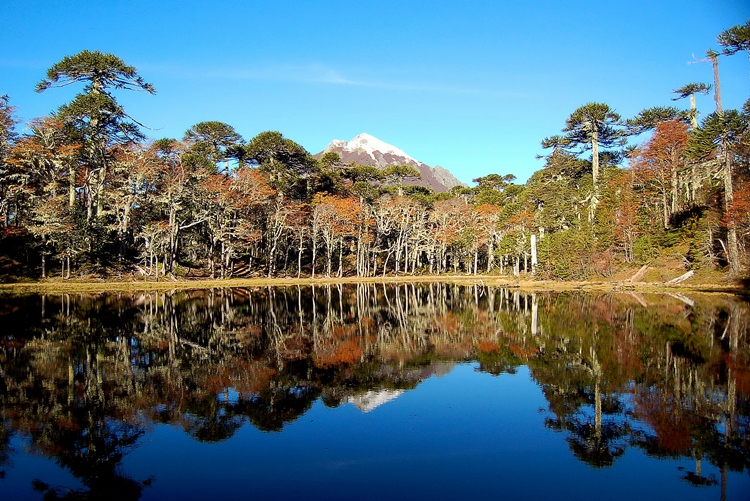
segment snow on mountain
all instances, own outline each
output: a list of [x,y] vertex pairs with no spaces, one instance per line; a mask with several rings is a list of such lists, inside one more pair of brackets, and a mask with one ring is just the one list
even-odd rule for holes
[[384,154],[388,153],[416,162],[416,161],[402,150],[366,133],[362,133],[347,143],[343,147],[344,150],[353,152],[358,151],[363,151],[375,158],[376,152]]
[[356,395],[347,398],[346,401],[350,403],[365,413],[367,413],[382,405],[395,399],[404,393],[404,390],[395,390],[383,389],[381,390],[372,390]]
[[451,174],[448,170],[438,166],[434,168],[414,159],[402,150],[379,139],[367,133],[361,133],[350,141],[334,140],[321,152],[314,156],[319,157],[328,152],[335,152],[339,154],[344,162],[355,162],[362,165],[375,166],[382,169],[391,165],[404,164],[415,167],[421,174],[421,178],[414,180],[406,180],[404,184],[410,184],[428,187],[438,192],[448,191],[453,187],[463,184]]

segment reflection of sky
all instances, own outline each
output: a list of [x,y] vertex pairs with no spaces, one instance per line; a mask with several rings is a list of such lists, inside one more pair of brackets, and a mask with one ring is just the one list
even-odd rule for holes
[[[138,481],[155,475],[155,482],[143,491],[143,499],[261,498],[350,499],[452,499],[464,497],[515,499],[601,498],[616,499],[701,499],[718,493],[717,487],[697,489],[680,480],[677,466],[693,469],[692,461],[663,461],[647,458],[633,447],[610,468],[594,469],[574,459],[564,435],[544,428],[547,403],[525,366],[515,375],[492,376],[477,371],[477,364],[460,364],[444,377],[427,379],[411,390],[365,414],[349,404],[330,409],[318,400],[309,411],[277,433],[264,433],[247,424],[229,440],[212,444],[195,442],[177,426],[158,425],[141,441],[142,445],[124,457],[123,471]],[[729,474],[730,497],[750,489],[748,475]],[[704,462],[704,475],[720,476],[717,469]]]
[[[547,404],[538,386],[534,384],[526,367],[520,367],[516,375],[493,376],[477,371],[477,364],[460,364],[442,378],[432,377],[365,414],[349,404],[330,409],[319,401],[305,414],[278,433],[263,433],[247,424],[229,440],[206,445],[193,440],[179,426],[157,425],[141,439],[140,446],[125,456],[121,471],[138,481],[154,476],[156,482],[143,490],[143,499],[268,498],[343,499],[420,498],[443,499],[466,497],[517,499],[597,498],[618,499],[702,499],[707,495],[719,494],[716,487],[697,489],[680,480],[679,466],[691,471],[692,461],[660,461],[647,458],[633,447],[610,468],[593,469],[573,458],[563,435],[543,428]],[[79,488],[81,483],[52,461],[35,456],[12,453],[12,465],[6,468],[7,478],[0,481],[0,499],[38,499],[40,495],[29,490],[32,479],[39,478],[52,485]],[[748,475],[729,474],[729,500],[750,489]],[[704,475],[721,476],[717,469],[704,462]],[[12,446],[18,453],[25,448],[21,440],[13,439]],[[230,389],[229,402],[238,398]]]

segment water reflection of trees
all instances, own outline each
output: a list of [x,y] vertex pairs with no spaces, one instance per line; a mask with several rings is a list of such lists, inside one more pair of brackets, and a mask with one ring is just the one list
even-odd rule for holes
[[[152,422],[178,425],[198,441],[220,441],[229,438],[246,422],[264,431],[276,431],[303,415],[317,400],[334,407],[370,390],[406,390],[445,367],[446,362],[478,360],[480,370],[493,374],[512,373],[526,364],[548,400],[547,428],[564,433],[574,456],[595,467],[609,467],[631,446],[655,457],[691,457],[697,466],[683,477],[698,486],[720,481],[701,474],[704,461],[719,467],[724,483],[727,470],[742,471],[750,465],[747,431],[750,418],[749,323],[748,305],[728,297],[693,300],[680,296],[525,293],[515,290],[435,284],[391,286],[371,285],[242,289],[88,296],[31,296],[6,299],[0,320],[5,327],[0,355],[4,427],[0,442],[0,467],[8,458],[9,437],[16,432],[28,438],[35,451],[54,458],[82,481],[89,491],[75,495],[105,495],[104,486],[116,484],[119,498],[137,498],[149,479],[135,480],[120,475],[118,464]],[[64,491],[39,481],[37,488],[63,498]]]

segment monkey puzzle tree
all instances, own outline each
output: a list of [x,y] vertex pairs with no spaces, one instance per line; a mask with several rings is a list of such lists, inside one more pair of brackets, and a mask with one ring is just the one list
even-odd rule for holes
[[708,94],[711,88],[711,85],[703,83],[690,83],[680,88],[673,90],[673,93],[678,95],[671,100],[676,101],[690,96],[691,114],[691,123],[693,131],[698,128],[697,113],[695,97],[696,93]]
[[542,142],[542,146],[546,148],[552,147],[561,148],[569,151],[578,149],[577,153],[592,150],[592,169],[594,192],[598,192],[599,174],[599,149],[623,146],[626,140],[620,127],[623,126],[621,116],[606,104],[593,102],[577,108],[566,121],[566,126],[562,131],[565,136],[554,136],[550,138],[545,138]]
[[734,274],[738,274],[741,268],[740,261],[740,253],[735,222],[732,218],[734,197],[733,174],[733,165],[738,152],[746,141],[750,127],[750,121],[747,112],[739,112],[734,109],[726,112],[716,112],[706,117],[700,128],[695,131],[691,137],[688,147],[688,153],[697,159],[705,160],[717,156],[724,187],[724,207],[727,218],[727,237],[726,250],[730,271]]
[[659,124],[672,121],[682,121],[686,123],[690,118],[690,113],[671,106],[667,107],[656,106],[656,107],[648,108],[641,111],[634,117],[626,120],[626,126],[629,134],[637,135],[647,131],[655,129]]
[[228,160],[234,157],[240,164],[244,159],[242,148],[244,141],[241,135],[237,133],[231,125],[217,121],[208,121],[196,124],[185,132],[184,140],[189,146],[183,161],[196,164],[204,167],[211,172],[219,172],[219,162],[226,161],[225,172],[227,175],[229,171]]
[[[272,187],[283,192],[292,198],[305,199],[310,196],[309,181],[315,166],[315,160],[303,147],[292,140],[284,137],[279,131],[267,131],[259,134],[250,140],[247,146],[247,160],[269,175]],[[300,181],[304,181],[304,186],[300,186]]]
[[0,218],[0,226],[6,226],[8,223],[8,215],[7,190],[10,184],[12,184],[8,178],[8,169],[6,161],[16,138],[16,134],[14,130],[15,126],[18,122],[14,114],[15,108],[9,105],[9,97],[3,94],[0,98]]
[[[84,92],[76,96],[71,102],[60,107],[54,117],[70,127],[70,133],[83,145],[82,152],[83,161],[88,165],[90,172],[86,179],[91,179],[94,195],[97,200],[97,212],[101,211],[102,196],[108,164],[110,149],[114,144],[124,144],[143,139],[140,129],[140,124],[127,114],[112,95],[111,90],[122,89],[155,93],[153,86],[142,79],[133,66],[126,65],[119,57],[106,53],[85,50],[72,56],[67,56],[48,69],[46,78],[39,82],[36,87],[36,92],[42,92],[50,88],[57,88],[85,82]],[[88,219],[92,214],[92,204],[89,200],[87,214]]]
[[417,169],[411,166],[403,164],[404,165],[393,165],[386,168],[383,172],[386,180],[386,184],[396,186],[397,192],[399,196],[403,196],[403,180],[406,178],[420,178],[421,174]]
[[732,55],[743,50],[748,51],[748,56],[750,59],[750,19],[743,25],[737,25],[721,32],[717,37],[717,41],[722,47],[722,53],[725,55]]

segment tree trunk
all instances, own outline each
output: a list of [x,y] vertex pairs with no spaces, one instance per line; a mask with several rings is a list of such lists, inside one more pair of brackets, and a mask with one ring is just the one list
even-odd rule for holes
[[714,87],[714,98],[716,105],[716,112],[720,114],[723,113],[720,83],[718,61],[718,54],[710,53],[709,56],[712,62],[713,67]]
[[[598,191],[599,169],[598,146],[598,131],[594,130],[592,134],[592,167],[593,183],[595,195],[595,199]],[[596,203],[596,200],[593,201]]]
[[75,168],[71,166],[69,172],[69,207],[73,207],[75,202],[75,187],[76,173]]
[[675,214],[677,211],[678,187],[678,175],[676,165],[676,161],[673,161],[672,164],[671,191],[672,189],[671,210],[671,214]]
[[692,130],[694,131],[698,128],[697,115],[696,101],[695,97],[695,93],[690,93],[691,116],[691,122]]
[[313,238],[312,245],[312,263],[311,274],[311,278],[314,278],[315,274],[316,254],[316,248],[317,248],[315,240]]
[[495,237],[491,237],[488,243],[488,247],[487,251],[488,255],[487,266],[487,273],[490,273],[492,269],[494,262],[494,253],[493,238]]
[[725,158],[724,177],[724,192],[725,210],[730,214],[730,218],[728,222],[727,235],[728,258],[731,274],[735,275],[740,272],[740,259],[737,235],[736,230],[733,212],[733,190],[732,171],[731,156],[725,147],[724,150]]
[[301,236],[300,238],[300,242],[298,248],[298,269],[297,278],[300,278],[301,274],[301,264],[302,260],[303,244],[303,240]]
[[339,242],[339,257],[338,268],[338,272],[337,274],[339,278],[342,277],[342,266],[343,262],[342,258],[343,252],[343,247],[344,241],[342,237]]
[[96,217],[102,217],[103,205],[104,185],[106,174],[103,166],[98,175],[97,196]]

